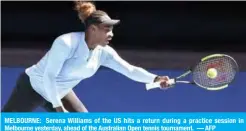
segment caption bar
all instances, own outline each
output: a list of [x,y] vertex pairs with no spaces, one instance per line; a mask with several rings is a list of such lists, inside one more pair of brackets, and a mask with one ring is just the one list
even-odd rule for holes
[[70,131],[228,131],[234,130],[239,131],[245,131],[246,127],[245,118],[246,120],[246,113],[1,113],[1,129],[5,131]]

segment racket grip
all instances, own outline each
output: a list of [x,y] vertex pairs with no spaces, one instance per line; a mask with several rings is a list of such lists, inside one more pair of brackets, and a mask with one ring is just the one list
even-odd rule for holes
[[154,82],[156,83],[152,83],[146,84],[146,90],[148,90],[156,88],[160,88],[160,82]]
[[[152,83],[146,84],[146,90],[155,89],[156,88],[160,88],[161,87],[160,82],[154,82],[156,83]],[[169,79],[169,81],[167,83],[171,86],[175,84],[175,79]]]

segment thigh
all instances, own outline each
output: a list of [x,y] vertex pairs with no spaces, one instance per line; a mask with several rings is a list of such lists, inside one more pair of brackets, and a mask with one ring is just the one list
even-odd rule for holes
[[16,87],[13,89],[12,93],[9,98],[7,102],[4,106],[2,110],[2,112],[30,112],[34,110],[36,108],[42,103],[44,99],[36,92],[35,92],[31,86],[29,79],[29,77],[24,73],[22,73],[18,79],[16,83]]
[[88,112],[88,111],[84,105],[79,99],[73,90],[71,90],[63,99],[62,97],[62,102],[65,108],[66,109],[70,112]]

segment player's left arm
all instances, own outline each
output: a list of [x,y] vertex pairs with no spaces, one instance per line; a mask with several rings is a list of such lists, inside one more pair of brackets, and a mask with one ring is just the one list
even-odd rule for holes
[[[155,74],[151,73],[148,71],[140,67],[135,66],[129,63],[120,57],[116,51],[111,47],[106,45],[105,50],[107,53],[107,59],[101,64],[104,66],[114,70],[117,72],[118,72],[135,81],[145,83],[152,83],[158,81],[167,81],[169,78],[166,76],[159,76]],[[164,84],[166,83],[162,83]],[[166,85],[162,85],[164,86]]]

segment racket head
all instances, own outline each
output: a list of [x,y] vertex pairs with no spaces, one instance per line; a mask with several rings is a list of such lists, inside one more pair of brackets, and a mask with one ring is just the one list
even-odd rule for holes
[[[192,70],[192,78],[194,83],[200,87],[201,87],[208,90],[220,90],[228,87],[228,85],[234,81],[236,75],[239,70],[239,68],[237,62],[231,56],[224,54],[212,54],[214,55],[210,55],[203,58],[201,60]],[[207,70],[211,68],[215,69],[217,73],[216,72],[217,76],[214,78],[209,78],[207,75]]]

